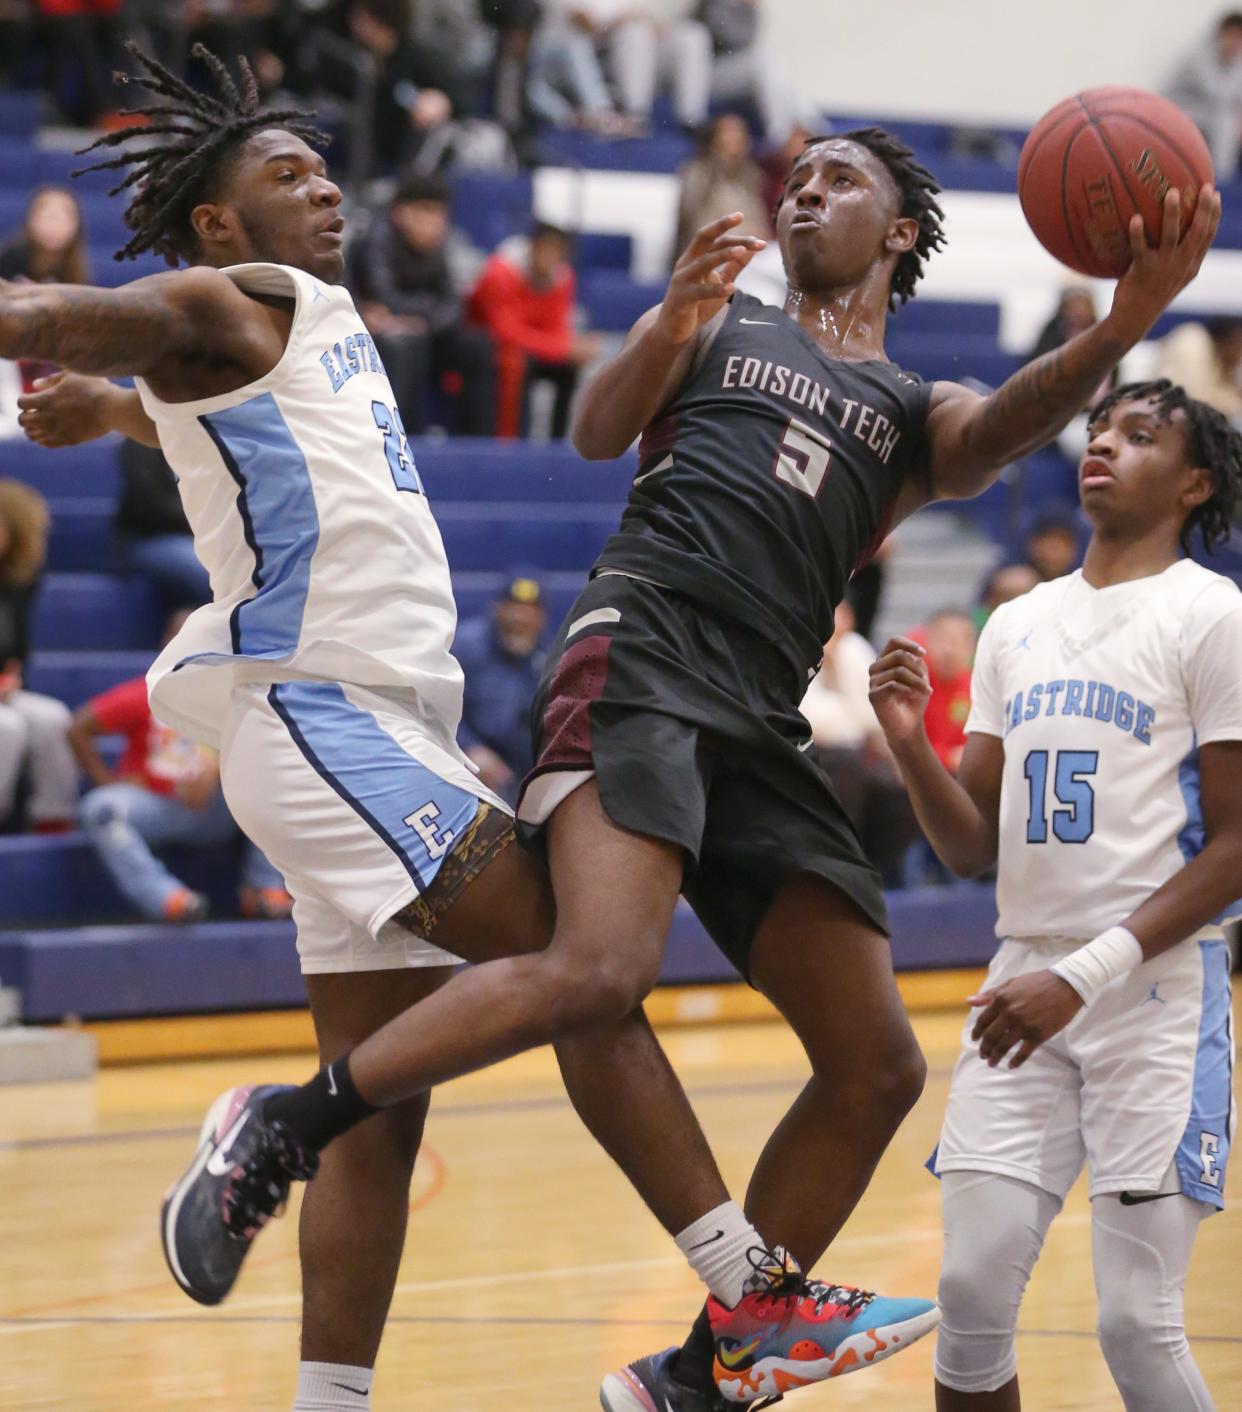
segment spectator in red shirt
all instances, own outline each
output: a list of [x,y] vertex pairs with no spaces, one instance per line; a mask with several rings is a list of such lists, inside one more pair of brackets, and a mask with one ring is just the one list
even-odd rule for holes
[[935,614],[911,636],[926,647],[932,694],[927,708],[926,719],[928,737],[941,763],[952,772],[956,772],[965,744],[965,727],[970,711],[971,672],[978,638],[978,630],[970,614],[950,610]]
[[600,345],[596,335],[576,333],[573,325],[576,283],[570,260],[572,241],[569,233],[546,223],[537,223],[530,237],[506,241],[488,260],[468,300],[469,319],[488,330],[496,344],[498,393],[497,433],[510,438],[528,432],[530,386],[534,381],[547,380],[556,388],[551,435],[559,439],[567,433],[570,406],[582,366],[597,357]]
[[[149,920],[188,922],[202,920],[208,912],[208,898],[184,886],[153,853],[151,848],[171,844],[207,845],[227,842],[239,833],[222,797],[216,754],[159,723],[151,714],[144,678],[133,679],[106,691],[77,709],[67,731],[70,746],[94,787],[81,799],[79,822],[120,892]],[[288,916],[292,904],[281,877],[255,846],[246,841],[242,862],[240,898],[243,913],[249,916]],[[126,747],[114,772],[98,752],[96,738],[101,735],[123,735]]]

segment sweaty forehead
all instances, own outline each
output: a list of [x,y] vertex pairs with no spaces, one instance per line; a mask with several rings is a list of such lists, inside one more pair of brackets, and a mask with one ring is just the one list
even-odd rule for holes
[[791,168],[791,174],[801,167],[819,169],[832,164],[848,165],[863,172],[879,185],[896,196],[897,188],[887,167],[875,154],[859,143],[843,138],[829,138],[810,145],[796,158]]
[[260,165],[279,156],[292,158],[314,167],[323,167],[323,158],[300,137],[282,128],[265,128],[251,135],[246,141],[244,155],[248,163]]

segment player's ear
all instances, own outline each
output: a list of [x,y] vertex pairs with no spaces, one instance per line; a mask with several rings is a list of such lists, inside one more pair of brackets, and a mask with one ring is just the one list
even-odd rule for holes
[[228,243],[239,233],[234,210],[230,207],[204,202],[194,207],[190,214],[190,223],[201,247],[206,250]]
[[885,241],[885,250],[895,253],[904,253],[914,248],[919,234],[919,223],[913,218],[898,217],[893,220]]
[[1188,511],[1206,503],[1214,492],[1214,482],[1211,472],[1201,467],[1191,467],[1186,471],[1181,498],[1181,502]]

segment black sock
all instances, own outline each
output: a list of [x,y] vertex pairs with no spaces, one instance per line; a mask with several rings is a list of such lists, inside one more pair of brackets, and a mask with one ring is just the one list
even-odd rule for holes
[[678,1381],[695,1390],[715,1395],[717,1391],[712,1372],[714,1356],[714,1341],[706,1306],[701,1309],[688,1336],[676,1355],[672,1369],[673,1374]]
[[333,1140],[379,1110],[371,1105],[359,1094],[350,1072],[349,1055],[345,1055],[322,1070],[309,1082],[301,1087],[279,1092],[269,1097],[264,1106],[264,1118],[284,1124],[303,1147],[317,1152]]

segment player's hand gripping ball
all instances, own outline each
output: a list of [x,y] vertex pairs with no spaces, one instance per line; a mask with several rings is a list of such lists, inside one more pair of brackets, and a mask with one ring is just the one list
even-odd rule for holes
[[1022,150],[1018,172],[1018,192],[1025,217],[1040,242],[1062,263],[1087,276],[1119,278],[1132,263],[1131,220],[1140,215],[1147,245],[1159,245],[1166,198],[1170,190],[1180,193],[1180,236],[1190,227],[1202,187],[1214,183],[1213,167],[1207,144],[1195,123],[1170,100],[1134,87],[1099,87],[1076,94],[1055,106],[1033,128]]

